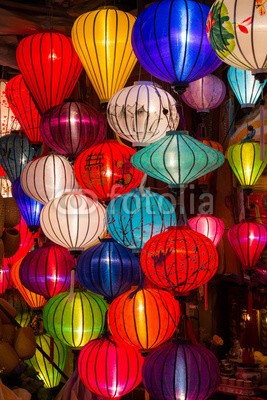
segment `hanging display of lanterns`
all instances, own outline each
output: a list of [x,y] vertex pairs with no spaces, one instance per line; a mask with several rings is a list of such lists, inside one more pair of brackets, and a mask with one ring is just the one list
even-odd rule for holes
[[209,214],[198,214],[198,215],[188,220],[188,225],[189,223],[190,228],[197,232],[202,234],[210,239],[214,244],[216,246],[218,245],[224,233],[224,223],[221,219],[216,217]]
[[[219,152],[223,153],[223,149],[222,145],[218,142],[211,140],[207,138],[201,138],[197,140],[199,140],[204,144],[211,147],[216,150],[221,151]],[[213,175],[214,175],[212,171],[211,173],[206,174],[198,178],[198,185],[203,186],[207,186],[209,185]]]
[[82,65],[73,47],[71,39],[62,33],[50,31],[37,33],[26,37],[21,40],[17,46],[16,55],[18,65],[24,79],[37,105],[42,113],[56,105],[62,103],[64,99],[70,96],[79,77],[82,70]]
[[110,126],[119,136],[133,143],[133,146],[145,146],[165,136],[167,130],[174,130],[178,127],[179,121],[179,116],[176,107],[176,100],[167,92],[158,85],[152,82],[142,81],[133,83],[135,85],[124,88],[115,94],[110,100],[107,107],[107,118]]
[[6,93],[6,86],[8,81],[4,79],[0,79],[0,137],[1,137],[8,134],[13,130],[20,130],[20,125],[10,107],[7,100]]
[[119,90],[123,88],[133,69],[137,61],[132,49],[131,42],[132,29],[136,19],[132,14],[118,10],[114,7],[102,7],[98,9],[90,11],[79,16],[74,23],[71,34],[74,47],[95,90],[99,98],[101,103],[105,103]]
[[126,247],[137,250],[141,250],[145,243],[153,236],[167,229],[169,226],[176,225],[176,214],[173,206],[167,198],[149,190],[144,188],[137,188],[124,195],[116,197],[108,204],[106,215],[108,231],[114,239]]
[[141,382],[142,376],[142,368],[144,360],[140,353],[132,347],[128,346],[122,346],[114,342],[113,337],[104,337],[90,342],[83,347],[79,355],[78,364],[78,373],[84,385],[92,392],[109,399],[119,398],[132,390]]

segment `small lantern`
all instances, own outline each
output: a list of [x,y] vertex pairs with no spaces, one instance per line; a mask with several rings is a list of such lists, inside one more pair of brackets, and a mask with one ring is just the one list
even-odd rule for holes
[[198,215],[188,220],[188,223],[191,229],[204,235],[210,239],[214,244],[216,246],[217,246],[222,238],[224,231],[224,224],[222,220],[209,214],[198,214]]
[[1,137],[8,134],[13,130],[20,130],[20,125],[10,107],[6,96],[6,86],[8,81],[4,79],[0,79],[0,133],[0,137]]

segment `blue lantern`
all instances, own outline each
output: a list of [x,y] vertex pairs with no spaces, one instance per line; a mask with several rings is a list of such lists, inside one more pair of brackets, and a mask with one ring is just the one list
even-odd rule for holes
[[138,17],[133,29],[132,38],[132,45],[135,53],[141,65],[151,74],[161,80],[168,82],[179,90],[179,87],[186,87],[189,82],[199,79],[215,70],[221,63],[209,43],[206,33],[206,22],[209,11],[209,7],[197,1],[189,0],[164,0],[154,3],[145,9]]
[[115,240],[127,247],[133,249],[140,251],[148,240],[153,236],[166,230],[169,226],[176,225],[176,217],[174,208],[170,201],[164,197],[147,189],[140,189],[136,188],[126,194],[117,197],[110,202],[107,208],[107,219],[108,231]]
[[130,250],[116,242],[113,238],[101,239],[101,243],[89,248],[81,254],[78,260],[77,267],[78,281],[84,286],[91,291],[101,295],[109,302],[122,293],[126,291],[130,290],[131,286],[139,284],[140,278],[141,270],[138,258]]

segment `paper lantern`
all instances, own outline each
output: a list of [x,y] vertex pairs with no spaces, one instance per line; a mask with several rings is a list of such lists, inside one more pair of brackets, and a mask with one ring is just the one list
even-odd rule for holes
[[178,187],[181,185],[187,184],[212,171],[220,167],[224,161],[224,156],[218,151],[207,146],[194,138],[189,136],[187,131],[168,131],[165,137],[150,145],[134,154],[132,158],[132,164],[137,168],[155,178],[167,183],[171,187]]
[[42,113],[56,105],[62,103],[65,98],[69,97],[77,81],[82,70],[82,66],[78,57],[73,47],[71,39],[63,34],[58,32],[49,31],[37,33],[24,38],[20,41],[16,51],[16,56],[18,65],[24,79],[38,107]]
[[199,79],[215,70],[220,65],[220,61],[216,56],[210,45],[206,36],[205,25],[209,10],[207,6],[196,1],[184,0],[166,0],[154,3],[141,12],[138,17],[133,29],[132,40],[133,49],[140,63],[149,73],[163,81],[168,82],[173,86],[183,90],[190,82]]
[[197,345],[186,342],[177,341],[167,343],[154,350],[146,357],[143,368],[143,383],[150,396],[154,399],[178,400],[206,400],[215,392],[220,382],[220,373],[218,361],[215,355],[204,346]]
[[173,334],[179,322],[180,316],[180,310],[178,301],[168,292],[155,288],[141,288],[143,289],[129,291],[117,297],[111,304],[108,311],[108,326],[114,338],[118,343],[123,342],[136,348],[145,351],[149,350],[158,346],[169,339]]
[[243,221],[238,224],[231,227],[228,232],[228,239],[234,251],[238,257],[242,265],[245,270],[250,270],[254,268],[265,247],[267,243],[267,228],[265,225],[257,223],[253,221]]
[[90,342],[84,346],[79,355],[78,364],[78,373],[84,385],[92,392],[109,399],[119,398],[132,390],[141,382],[142,374],[143,358],[139,352],[130,346],[122,346],[114,342],[113,337],[104,337]]
[[137,61],[132,49],[131,42],[132,29],[136,19],[133,15],[116,9],[115,7],[102,7],[96,10],[90,11],[79,16],[74,23],[71,34],[74,47],[95,90],[99,98],[101,103],[105,103],[119,90],[125,86],[127,80]]
[[160,287],[180,295],[188,294],[192,290],[197,288],[206,283],[212,278],[216,271],[218,266],[218,256],[216,248],[210,239],[202,234],[192,230],[187,226],[179,226],[175,227],[170,227],[164,232],[154,236],[146,243],[141,253],[140,264],[147,278]]
[[152,82],[140,81],[133,84],[135,85],[124,88],[115,94],[110,100],[107,107],[107,116],[109,124],[116,133],[123,138],[133,143],[134,146],[145,146],[165,136],[167,130],[175,130],[179,122],[179,116],[176,107],[176,100],[167,92],[158,85]]
[[87,189],[86,191],[92,196],[104,201],[108,201],[118,195],[129,192],[133,188],[139,186],[143,177],[143,173],[133,167],[130,161],[132,155],[135,154],[135,150],[129,147],[119,143],[115,140],[107,140],[102,143],[92,147],[82,152],[77,158],[74,165],[75,174],[78,182],[81,187]]
[[87,148],[97,144],[105,138],[106,134],[106,118],[92,106],[80,102],[72,101],[65,101],[64,103],[54,107],[43,114],[41,121],[41,134],[44,141],[48,146],[59,153],[64,155],[70,158],[74,158]]
[[133,189],[131,192],[113,199],[107,207],[107,223],[108,231],[114,239],[123,245],[132,249],[140,250],[151,237],[167,229],[169,226],[176,225],[176,216],[174,208],[167,198],[149,190],[150,189]]
[[8,103],[10,107],[20,124],[24,132],[27,136],[32,144],[38,144],[42,142],[42,139],[40,133],[40,121],[41,117],[37,108],[21,74],[19,74],[13,78],[8,81],[5,91]]
[[83,250],[91,244],[103,236],[105,232],[105,208],[98,202],[82,194],[74,192],[75,193],[65,194],[47,203],[42,210],[41,215],[41,228],[46,236],[55,243],[67,248],[71,251],[79,251]]
[[1,137],[8,134],[13,130],[19,130],[20,126],[8,103],[6,95],[6,86],[8,81],[4,79],[0,79],[0,133],[0,137]]
[[101,239],[101,243],[89,248],[78,257],[77,268],[78,279],[81,285],[94,292],[101,295],[110,302],[113,298],[130,289],[132,285],[136,285],[139,283],[141,275],[141,270],[138,258],[128,249],[121,245],[111,238]]
[[[200,138],[199,140],[204,144],[211,147],[216,150],[221,151],[219,152],[223,153],[223,149],[222,145],[218,142],[211,140],[207,138]],[[198,185],[202,186],[206,186],[210,184],[211,179],[214,174],[213,172],[206,174],[198,178]]]
[[59,340],[66,345],[77,349],[82,347],[91,340],[98,338],[103,331],[105,323],[105,316],[107,309],[107,305],[103,298],[91,292],[87,291],[75,290],[73,299],[69,302],[69,292],[65,292],[51,298],[47,303],[43,311],[44,325],[47,332],[54,338]]
[[197,232],[198,232],[209,238],[214,244],[216,246],[218,245],[224,233],[224,223],[221,219],[216,217],[209,214],[198,214],[198,215],[188,220],[188,224],[190,228]]

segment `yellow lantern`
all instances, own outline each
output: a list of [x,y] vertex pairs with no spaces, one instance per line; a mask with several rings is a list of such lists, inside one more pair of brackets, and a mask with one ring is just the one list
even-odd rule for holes
[[133,15],[116,9],[116,7],[104,7],[85,13],[79,16],[74,23],[71,34],[74,47],[96,92],[99,98],[101,103],[108,102],[111,97],[119,90],[123,88],[137,60],[132,49],[131,40],[132,29],[136,19]]

